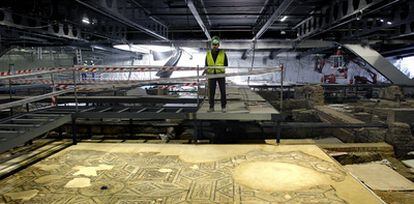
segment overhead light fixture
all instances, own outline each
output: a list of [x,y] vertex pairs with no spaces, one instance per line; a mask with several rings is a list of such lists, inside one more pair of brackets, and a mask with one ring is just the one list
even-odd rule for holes
[[384,20],[385,19],[380,19],[380,23],[381,21],[383,24]]
[[91,23],[88,17],[83,17],[82,19],[82,23],[86,24],[90,24]]
[[199,49],[194,48],[190,47],[180,47],[181,49],[190,54],[199,53],[200,52]]
[[284,22],[288,17],[289,16],[284,16],[279,20],[282,22]]
[[170,46],[155,45],[145,44],[137,44],[139,45],[134,45],[132,46],[138,47],[149,50],[159,52],[164,52],[168,51],[175,50],[175,48]]
[[122,44],[118,44],[120,45],[115,45],[112,47],[119,49],[127,51],[137,52],[142,53],[149,54],[153,51],[154,52],[166,52],[174,50],[176,48],[169,46],[151,45],[146,45]]
[[136,52],[148,54],[150,53],[150,50],[134,45],[128,44],[118,44],[120,45],[115,45],[113,46],[114,48],[126,51]]
[[388,26],[389,25],[392,25],[392,22],[391,21],[387,21]]

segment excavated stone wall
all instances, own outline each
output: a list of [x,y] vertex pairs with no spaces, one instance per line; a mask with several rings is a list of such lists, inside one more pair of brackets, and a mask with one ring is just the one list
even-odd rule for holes
[[388,87],[381,89],[380,94],[380,98],[390,100],[398,100],[402,99],[404,95],[401,90],[400,87],[396,86],[392,86]]
[[301,87],[296,87],[295,90],[295,98],[298,99],[308,99],[312,106],[313,105],[323,105],[324,103],[324,91],[322,86],[316,85],[309,85]]
[[414,150],[414,138],[411,131],[410,125],[403,123],[399,122],[389,123],[389,127],[385,137],[385,141],[390,144],[393,145],[395,152],[396,156],[399,157],[405,156],[407,153]]

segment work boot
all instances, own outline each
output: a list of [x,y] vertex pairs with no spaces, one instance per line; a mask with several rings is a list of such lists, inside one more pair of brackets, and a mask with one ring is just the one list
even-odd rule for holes
[[206,112],[214,112],[214,107],[210,107],[208,111]]
[[226,113],[227,112],[226,107],[222,107],[222,113]]

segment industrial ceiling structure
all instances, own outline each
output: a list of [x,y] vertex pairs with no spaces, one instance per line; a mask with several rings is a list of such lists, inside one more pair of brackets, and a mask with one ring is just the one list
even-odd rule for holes
[[103,48],[111,49],[113,44],[129,43],[160,42],[173,44],[177,42],[188,41],[207,42],[213,35],[217,35],[226,40],[240,40],[244,43],[258,42],[262,40],[267,40],[289,42],[294,45],[307,40],[324,40],[344,43],[354,42],[370,44],[378,51],[386,56],[408,56],[414,54],[414,47],[409,46],[414,39],[414,2],[410,0],[243,0],[239,1],[223,0],[154,0],[150,1],[138,0],[70,0],[60,1],[44,0],[20,1],[2,0],[0,7],[0,23],[1,49],[2,53],[14,46],[68,46],[89,47],[93,45]]
[[[0,203],[287,203],[413,203],[414,193],[414,0],[0,0]],[[218,51],[216,35],[220,38]]]

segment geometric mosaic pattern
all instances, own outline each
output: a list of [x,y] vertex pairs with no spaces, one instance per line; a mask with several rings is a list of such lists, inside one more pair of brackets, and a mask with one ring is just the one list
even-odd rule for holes
[[[242,185],[234,181],[232,173],[237,166],[246,162],[271,161],[298,165],[329,176],[332,181],[339,182],[345,179],[346,173],[331,163],[300,151],[282,152],[267,152],[260,150],[254,150],[242,155],[235,156],[213,162],[199,163],[190,163],[180,160],[178,156],[172,155],[160,155],[156,152],[132,153],[110,153],[102,151],[82,150],[72,150],[46,159],[5,179],[0,182],[0,203],[117,203],[121,204],[134,203],[310,203],[314,202],[321,203],[345,203],[345,201],[337,196],[334,188],[329,185],[319,185],[297,191],[287,191],[265,192]],[[75,166],[92,167],[97,167],[101,165],[107,167],[102,170],[96,170],[96,176],[75,175],[79,170]],[[85,178],[90,182],[89,186],[81,188],[64,188],[66,184],[76,178]]]

